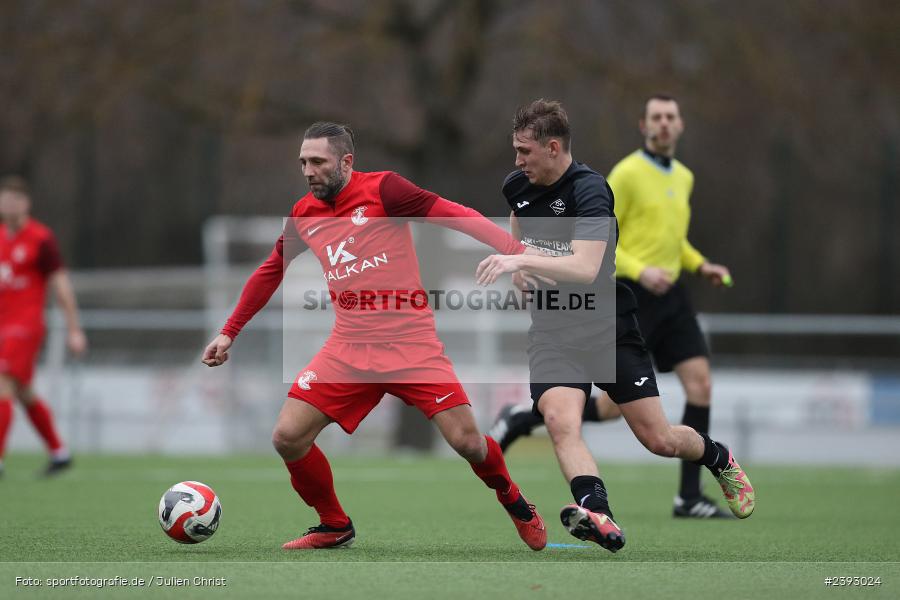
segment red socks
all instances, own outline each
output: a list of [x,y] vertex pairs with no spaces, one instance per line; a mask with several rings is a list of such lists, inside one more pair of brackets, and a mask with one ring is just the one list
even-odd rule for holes
[[347,526],[350,521],[337,499],[334,488],[332,471],[326,457],[315,444],[305,456],[295,461],[285,463],[291,477],[291,484],[306,504],[314,508],[319,515],[322,524],[339,529]]
[[495,490],[499,501],[505,505],[515,502],[520,497],[520,491],[516,484],[512,481],[507,469],[501,449],[495,440],[489,436],[485,436],[488,450],[485,460],[481,463],[470,463],[475,474],[490,488]]
[[13,416],[13,401],[9,398],[0,398],[0,460],[2,460],[4,454],[6,439],[8,432],[11,427]]
[[[336,528],[344,528],[351,522],[337,499],[334,488],[332,471],[326,457],[317,446],[313,445],[305,456],[295,461],[285,463],[291,477],[291,484],[306,504],[314,508],[319,515],[322,524]],[[491,437],[485,436],[488,449],[486,459],[481,463],[470,463],[474,472],[489,488],[494,489],[501,504],[508,505],[517,501],[520,496],[519,488],[512,480],[509,474],[499,445]]]
[[53,417],[50,409],[44,401],[35,397],[31,405],[27,407],[26,412],[30,420],[34,427],[46,444],[51,453],[57,453],[62,449],[63,445],[57,433],[54,423]]

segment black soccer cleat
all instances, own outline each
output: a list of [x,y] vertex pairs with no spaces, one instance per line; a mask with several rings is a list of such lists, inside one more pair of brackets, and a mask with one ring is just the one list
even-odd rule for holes
[[73,461],[71,457],[64,459],[52,459],[41,474],[44,477],[53,477],[67,470],[72,467]]
[[543,424],[542,418],[532,413],[532,403],[523,403],[518,405],[508,405],[502,408],[495,422],[488,433],[498,444],[503,452],[516,440],[520,437],[530,435],[535,428]]
[[678,518],[709,519],[735,519],[736,517],[729,511],[724,510],[718,506],[715,502],[706,496],[701,495],[695,498],[685,499],[677,495],[674,500],[673,517]]

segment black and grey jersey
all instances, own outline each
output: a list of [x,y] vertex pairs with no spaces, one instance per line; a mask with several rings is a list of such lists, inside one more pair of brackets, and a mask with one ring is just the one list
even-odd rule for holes
[[572,240],[602,240],[608,243],[598,275],[590,285],[560,282],[557,288],[561,295],[578,294],[590,294],[607,301],[592,314],[581,311],[571,314],[532,310],[533,330],[551,329],[577,324],[577,319],[592,318],[604,318],[633,310],[636,305],[632,292],[615,281],[615,242],[618,232],[614,217],[614,195],[604,177],[584,164],[573,161],[562,177],[550,186],[541,186],[530,183],[523,171],[516,171],[507,176],[503,184],[502,192],[519,223],[524,244],[558,256],[572,254]]

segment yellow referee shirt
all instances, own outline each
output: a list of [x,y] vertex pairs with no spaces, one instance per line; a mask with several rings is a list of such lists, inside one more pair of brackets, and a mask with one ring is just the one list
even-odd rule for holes
[[689,199],[693,185],[694,177],[691,171],[673,158],[670,167],[665,168],[639,149],[620,161],[609,174],[608,181],[614,193],[615,211],[619,228],[619,236],[616,254],[616,276],[637,281],[642,270],[648,266],[656,266],[671,272],[673,280],[677,280],[683,268],[693,273],[707,259],[687,241],[690,216]]

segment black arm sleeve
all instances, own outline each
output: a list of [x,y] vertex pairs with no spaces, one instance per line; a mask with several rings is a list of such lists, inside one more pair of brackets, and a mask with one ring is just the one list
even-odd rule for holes
[[573,193],[576,204],[576,219],[574,228],[573,239],[608,241],[610,237],[610,227],[613,217],[613,196],[610,188],[602,176],[596,174],[592,174],[576,181],[574,186]]

